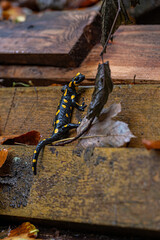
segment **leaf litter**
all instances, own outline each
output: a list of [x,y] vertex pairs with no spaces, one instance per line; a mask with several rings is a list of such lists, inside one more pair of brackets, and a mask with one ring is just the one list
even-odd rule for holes
[[[79,143],[82,147],[86,148],[91,146],[94,147],[104,147],[108,146],[115,147],[120,147],[129,142],[131,138],[135,137],[131,132],[127,124],[121,121],[116,121],[111,119],[116,116],[120,111],[121,113],[121,106],[120,102],[119,104],[114,103],[108,108],[104,108],[101,112],[99,116],[95,118],[90,128],[83,136]],[[85,116],[77,130],[77,134],[79,134],[88,124],[87,116],[86,118]]]
[[25,222],[21,224],[21,225],[14,229],[9,232],[8,236],[3,239],[10,240],[14,240],[12,239],[16,240],[29,239],[29,240],[34,239],[37,237],[37,234],[39,231],[34,225],[29,222]]
[[0,136],[0,144],[5,144],[12,145],[17,143],[31,145],[37,145],[40,139],[40,133],[37,131],[33,130],[33,131],[28,132],[21,135],[12,135],[4,136]]
[[8,149],[3,149],[1,150],[0,151],[0,169],[2,167],[6,160],[8,155]]
[[149,150],[153,149],[160,150],[160,140],[151,140],[143,139],[142,142],[147,149]]

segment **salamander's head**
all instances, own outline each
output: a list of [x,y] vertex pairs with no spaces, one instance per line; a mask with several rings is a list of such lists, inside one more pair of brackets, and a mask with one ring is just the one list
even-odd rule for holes
[[76,88],[85,78],[85,76],[83,74],[79,73],[78,72],[74,78],[72,78],[72,80],[70,82],[68,86],[72,88]]

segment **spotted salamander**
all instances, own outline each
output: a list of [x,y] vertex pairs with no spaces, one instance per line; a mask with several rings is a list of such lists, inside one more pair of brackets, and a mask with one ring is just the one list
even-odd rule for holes
[[38,143],[38,144],[35,151],[34,151],[32,167],[33,172],[36,176],[36,171],[37,161],[39,154],[41,150],[44,146],[60,139],[64,137],[67,132],[71,129],[78,127],[80,123],[78,124],[69,123],[71,122],[71,118],[73,107],[77,108],[78,110],[83,111],[87,105],[85,105],[84,101],[80,106],[76,101],[77,90],[77,86],[85,79],[85,76],[80,73],[76,73],[78,74],[69,82],[69,84],[64,86],[61,91],[63,92],[60,102],[57,109],[55,118],[53,123],[54,129],[51,137],[44,139]]

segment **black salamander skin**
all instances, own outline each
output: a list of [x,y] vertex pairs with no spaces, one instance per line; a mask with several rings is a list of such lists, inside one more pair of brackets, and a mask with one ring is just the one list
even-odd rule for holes
[[66,133],[67,132],[71,129],[76,128],[80,125],[71,123],[70,124],[73,107],[74,107],[83,112],[86,106],[84,102],[80,105],[76,102],[77,88],[77,87],[85,78],[85,76],[80,73],[76,73],[78,74],[69,82],[69,84],[64,86],[61,91],[63,92],[60,102],[57,109],[55,119],[53,124],[54,128],[52,135],[50,138],[44,139],[38,143],[38,144],[35,151],[34,151],[32,167],[33,172],[36,176],[36,169],[38,156],[40,152],[40,151],[44,146],[60,139],[63,138]]

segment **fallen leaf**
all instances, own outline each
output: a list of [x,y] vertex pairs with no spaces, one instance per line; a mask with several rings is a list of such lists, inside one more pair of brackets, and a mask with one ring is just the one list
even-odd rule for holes
[[39,230],[37,229],[36,228],[34,225],[28,222],[25,222],[15,229],[11,230],[10,233],[9,233],[7,238],[4,239],[33,239],[37,237],[37,234]]
[[22,8],[16,7],[11,7],[8,9],[3,11],[2,13],[3,19],[8,20],[19,22],[24,22],[26,19],[26,14],[24,13]]
[[9,1],[3,0],[5,1],[1,1],[0,5],[2,9],[3,10],[7,10],[12,7],[11,3]]
[[[101,41],[103,48],[105,45],[107,40],[113,23],[115,19],[116,15],[118,11],[118,1],[116,0],[103,0],[101,11],[102,19],[102,30]],[[130,23],[130,21],[126,10],[124,5],[123,0],[121,0],[120,3],[121,10],[119,14],[113,29],[112,34],[116,31],[116,30],[122,23],[126,24]]]
[[71,0],[69,1],[68,2],[68,7],[71,8],[81,8],[82,6],[82,8],[90,6],[95,4],[100,1],[98,0],[73,0],[75,1]]
[[6,160],[8,155],[8,149],[3,149],[1,150],[0,151],[0,169],[2,167]]
[[154,141],[143,139],[142,142],[144,145],[148,150],[153,149],[158,149],[156,150],[160,149],[160,140]]
[[16,143],[20,143],[30,145],[37,145],[40,139],[40,133],[37,131],[31,131],[24,134],[20,135],[12,135],[4,136],[0,136],[0,143],[3,144],[12,145]]
[[[121,121],[116,121],[111,119],[116,116],[121,110],[121,104],[113,104],[108,108],[103,109],[99,116],[100,117],[96,117],[87,133],[85,133],[79,143],[85,148],[90,146],[99,147],[107,147],[105,146],[118,147],[122,146],[126,143],[129,142],[132,137],[135,137],[131,132],[128,127],[128,124],[125,123]],[[88,125],[88,121],[86,117],[82,120],[82,121],[80,125],[77,130],[77,134],[78,134],[86,128],[86,125]]]
[[[3,238],[6,240],[36,240],[34,239],[36,238],[31,238],[26,235],[28,234],[20,234],[19,236],[9,237]],[[37,240],[41,240],[43,239],[35,239]]]
[[103,64],[99,64],[95,82],[95,86],[94,91],[92,95],[92,99],[90,104],[88,108],[87,115],[87,119],[89,119],[99,115],[104,106],[108,99],[109,94],[112,92],[113,88],[113,83],[111,77],[111,73],[109,65],[109,62],[107,62]]

